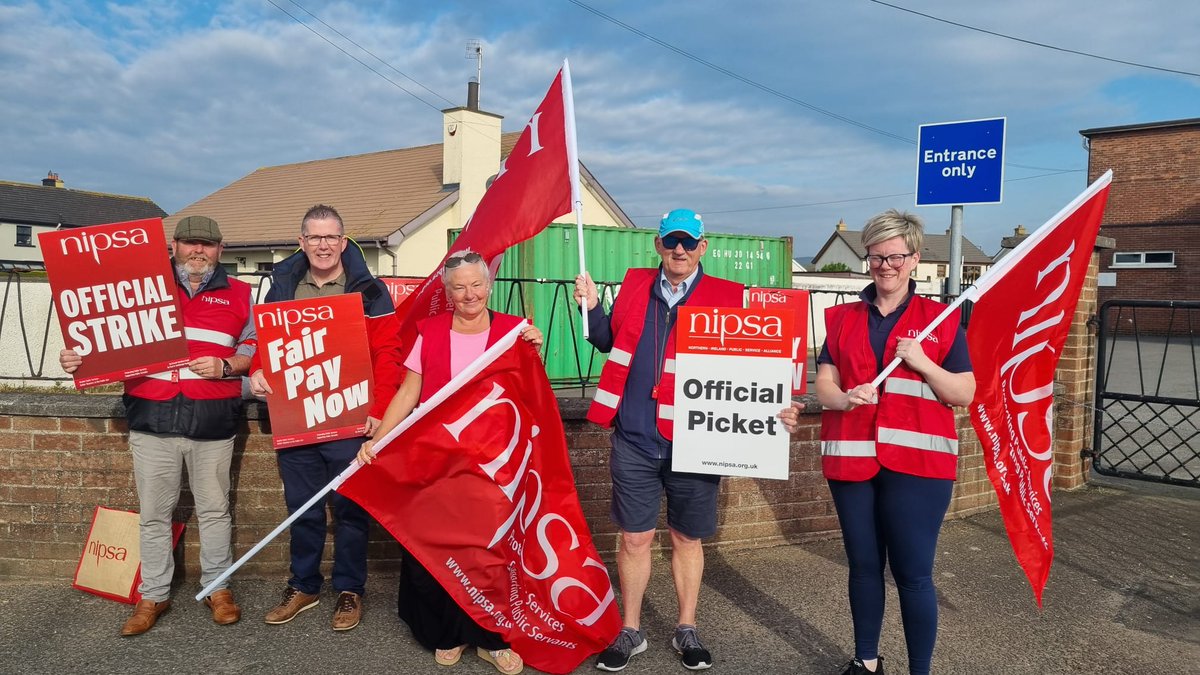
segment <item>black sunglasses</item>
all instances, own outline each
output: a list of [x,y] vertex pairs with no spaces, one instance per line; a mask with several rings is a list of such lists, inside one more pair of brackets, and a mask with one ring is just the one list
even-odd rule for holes
[[482,261],[482,256],[475,252],[468,252],[464,254],[454,254],[445,261],[444,266],[447,269],[453,269],[464,263],[476,264]]
[[698,247],[701,240],[688,237],[682,237],[674,235],[667,235],[660,238],[664,248],[668,250],[674,250],[678,245],[682,244],[685,251],[695,251]]

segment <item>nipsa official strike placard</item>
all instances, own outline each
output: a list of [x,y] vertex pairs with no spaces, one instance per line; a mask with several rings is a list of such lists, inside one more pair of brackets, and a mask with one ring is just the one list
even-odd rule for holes
[[65,345],[82,356],[82,365],[73,374],[75,386],[82,389],[186,366],[189,360],[177,285],[161,218],[43,232],[38,235]]

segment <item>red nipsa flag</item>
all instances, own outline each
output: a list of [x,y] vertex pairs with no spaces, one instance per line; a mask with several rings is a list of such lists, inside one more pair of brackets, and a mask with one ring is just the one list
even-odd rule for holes
[[499,172],[461,233],[436,269],[398,311],[402,318],[401,336],[407,346],[415,340],[417,321],[449,310],[440,276],[445,259],[457,251],[469,249],[480,254],[494,270],[498,264],[495,259],[507,249],[538,234],[554,219],[571,211],[572,192],[568,151],[568,127],[574,129],[574,120],[567,117],[564,96],[564,71],[560,70],[543,100],[529,121],[509,155],[502,161]]
[[1039,607],[1053,558],[1050,492],[1053,458],[1053,387],[1056,368],[1088,268],[1108,196],[1112,172],[1108,172],[1001,261],[968,292],[976,299],[968,329],[968,345],[978,387],[969,412],[982,446],[987,473],[997,493],[1002,516],[1015,554],[1030,582]]
[[484,628],[500,633],[529,666],[551,673],[567,673],[607,646],[621,628],[609,574],[596,551],[577,496],[557,402],[535,349],[520,339],[439,404],[437,395],[426,404],[433,408],[379,448],[378,458],[352,475],[337,489],[369,511],[440,583],[457,603]]

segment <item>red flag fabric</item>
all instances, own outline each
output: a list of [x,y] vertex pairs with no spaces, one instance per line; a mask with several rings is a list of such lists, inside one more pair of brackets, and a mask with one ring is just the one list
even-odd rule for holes
[[1053,457],[1052,393],[1056,366],[1069,331],[1107,200],[1112,173],[1108,173],[1004,259],[971,292],[980,295],[973,308],[968,331],[968,345],[978,387],[970,411],[973,426],[982,444],[987,473],[997,493],[1004,523],[1014,552],[1030,582],[1039,607],[1053,558],[1053,544],[1050,495]]
[[[501,164],[498,175],[485,193],[461,234],[447,252],[446,258],[460,250],[469,249],[478,253],[496,270],[495,259],[511,246],[535,236],[553,220],[571,211],[571,185],[567,146],[567,127],[575,124],[567,118],[564,100],[564,71],[560,70],[543,100],[527,124],[513,149]],[[397,312],[403,316],[401,336],[407,346],[415,340],[417,321],[449,310],[440,276],[440,265]]]
[[534,348],[520,339],[464,385],[381,448],[376,461],[352,474],[337,490],[366,508],[441,584],[457,603],[484,628],[500,633],[530,666],[549,673],[568,673],[608,645],[622,627],[608,571],[597,554],[577,496],[556,399]]

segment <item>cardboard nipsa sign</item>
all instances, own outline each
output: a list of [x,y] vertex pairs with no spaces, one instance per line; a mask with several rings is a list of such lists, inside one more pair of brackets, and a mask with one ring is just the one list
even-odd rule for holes
[[[139,588],[141,577],[140,540],[139,536],[140,518],[138,513],[97,506],[94,512],[93,521],[78,564],[72,586],[77,589],[123,603],[136,604],[141,598]],[[176,546],[184,530],[184,523],[174,522],[171,528],[172,536],[171,550]]]
[[177,286],[161,219],[143,220],[44,232],[38,235],[65,345],[83,357],[82,365],[73,375],[78,390],[178,368],[189,362]]
[[805,290],[766,288],[750,288],[747,306],[753,308],[780,309],[786,308],[792,310],[794,319],[794,330],[791,351],[793,364],[792,395],[801,395],[807,392],[807,358],[808,354],[807,333],[809,292]]
[[776,416],[791,401],[793,314],[786,309],[684,307],[680,308],[676,327],[675,390],[674,394],[672,467],[673,471],[781,479],[788,478],[790,436]]
[[275,449],[364,435],[373,384],[372,370],[361,294],[348,294],[258,305],[253,308],[263,373],[273,391],[267,398]]

